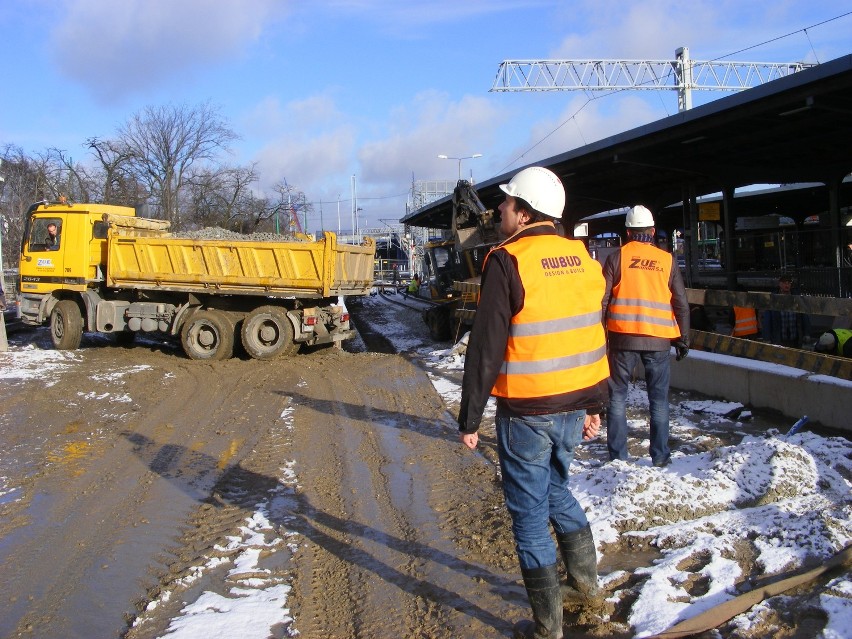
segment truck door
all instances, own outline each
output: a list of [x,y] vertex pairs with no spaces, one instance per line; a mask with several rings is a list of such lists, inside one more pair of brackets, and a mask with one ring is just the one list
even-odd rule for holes
[[30,225],[29,235],[24,246],[20,267],[21,293],[46,293],[63,288],[65,281],[65,253],[62,236],[64,221],[62,217],[45,216],[33,218]]

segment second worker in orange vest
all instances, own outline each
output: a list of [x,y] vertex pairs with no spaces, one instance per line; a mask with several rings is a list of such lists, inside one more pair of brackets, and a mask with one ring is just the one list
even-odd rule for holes
[[607,441],[610,460],[628,460],[626,406],[628,389],[634,369],[640,361],[644,367],[650,417],[650,453],[652,464],[659,467],[669,465],[671,457],[668,444],[669,420],[670,350],[675,345],[678,361],[688,354],[690,311],[683,280],[672,255],[654,246],[654,218],[645,206],[634,206],[626,216],[628,243],[607,258],[603,271],[606,282],[603,306],[607,332],[610,372],[607,420]]

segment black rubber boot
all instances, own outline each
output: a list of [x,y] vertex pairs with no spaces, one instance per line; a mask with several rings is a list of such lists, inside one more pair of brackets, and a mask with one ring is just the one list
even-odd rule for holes
[[546,567],[521,570],[525,587],[527,592],[533,615],[533,621],[525,620],[515,625],[514,630],[515,639],[562,639],[563,635],[562,624],[563,613],[562,596],[556,564]]
[[565,600],[588,601],[596,598],[599,593],[597,574],[597,559],[596,550],[591,528],[587,526],[568,534],[556,534],[557,541],[567,572],[567,586],[562,589],[562,593]]

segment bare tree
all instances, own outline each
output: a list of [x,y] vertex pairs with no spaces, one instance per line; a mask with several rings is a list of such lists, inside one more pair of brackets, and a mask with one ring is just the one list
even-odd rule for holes
[[242,227],[240,231],[247,234],[258,232],[270,232],[275,231],[271,222],[275,209],[275,204],[265,197],[255,197],[253,194],[248,197],[244,203],[245,216],[242,221]]
[[93,136],[86,141],[86,145],[92,152],[98,162],[99,167],[98,184],[93,190],[93,197],[102,203],[129,206],[135,206],[147,199],[147,191],[133,173],[133,167],[131,162],[133,155],[129,147],[118,140],[103,140]]
[[225,167],[213,170],[204,170],[190,175],[186,182],[187,218],[200,226],[217,226],[234,230],[241,230],[252,216],[250,212],[252,194],[250,187],[258,178],[255,164],[245,167]]
[[171,105],[156,107],[149,106],[134,115],[119,129],[118,136],[120,142],[129,149],[132,155],[131,162],[138,177],[147,184],[163,217],[172,223],[173,228],[179,228],[181,220],[179,208],[181,192],[190,170],[194,165],[214,160],[237,136],[219,115],[218,110],[208,102],[192,107]]
[[25,154],[21,148],[7,144],[0,152],[0,173],[3,179],[0,188],[0,221],[3,237],[2,247],[3,253],[2,257],[4,265],[11,266],[17,265],[26,212],[31,204],[44,197],[42,187],[44,180],[36,162]]
[[65,197],[71,201],[80,202],[91,202],[91,193],[94,182],[90,170],[83,165],[74,161],[67,151],[56,148],[49,148],[45,157],[45,165],[51,173],[50,178],[52,188],[55,192],[56,197]]

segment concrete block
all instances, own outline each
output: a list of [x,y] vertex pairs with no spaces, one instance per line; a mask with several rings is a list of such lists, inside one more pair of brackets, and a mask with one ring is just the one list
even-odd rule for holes
[[808,416],[810,421],[838,430],[852,432],[852,382],[823,375],[814,375],[803,370],[781,365],[702,351],[691,350],[687,358],[679,362],[672,358],[671,386],[678,389],[694,391],[716,398],[739,402],[749,407],[774,409],[791,419],[790,425],[804,415]]

